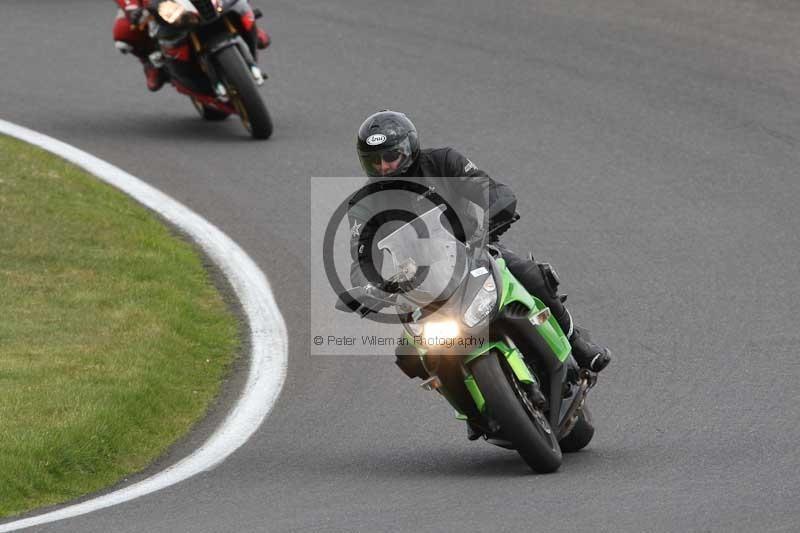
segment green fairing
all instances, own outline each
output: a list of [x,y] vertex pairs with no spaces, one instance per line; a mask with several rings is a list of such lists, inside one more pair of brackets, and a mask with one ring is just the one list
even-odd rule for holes
[[[511,273],[506,266],[505,260],[501,258],[496,261],[502,275],[502,285],[501,309],[513,302],[518,301],[530,309],[532,315],[546,308],[541,300],[530,294]],[[535,328],[546,341],[560,362],[565,361],[570,353],[571,347],[564,333],[555,318],[551,314],[547,322]]]
[[496,349],[506,357],[510,367],[518,379],[524,383],[531,383],[535,381],[520,353],[516,348],[510,348],[504,341],[496,341],[481,346],[476,350],[471,353],[465,358],[464,363],[466,365],[492,349]]
[[535,380],[528,367],[524,361],[520,353],[517,349],[513,349],[512,352],[506,355],[507,360],[512,370],[520,382],[529,384],[535,382]]

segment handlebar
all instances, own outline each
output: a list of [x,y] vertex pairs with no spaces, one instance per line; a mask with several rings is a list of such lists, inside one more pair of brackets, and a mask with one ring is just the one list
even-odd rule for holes
[[[362,317],[372,313],[376,313],[382,309],[395,304],[398,293],[403,292],[403,283],[410,281],[406,276],[395,276],[377,285],[369,285],[362,287],[355,287],[339,295],[335,306],[337,310],[348,312],[358,312]],[[521,218],[519,213],[515,213],[510,219],[496,224],[485,233],[489,238],[498,236],[505,232],[510,226]],[[468,245],[476,245],[484,239],[483,233],[467,242]]]
[[[500,222],[489,228],[485,234],[488,238],[489,242],[491,242],[493,237],[497,237],[505,232],[510,226],[521,218],[520,213],[515,212],[513,216],[508,220]],[[480,234],[466,242],[468,245],[473,246],[481,242],[484,238],[484,234]]]
[[358,312],[362,317],[372,313],[377,313],[383,308],[395,305],[396,301],[396,294],[391,294],[387,297],[383,297],[382,295],[375,292],[376,290],[385,294],[389,294],[381,287],[377,287],[370,285],[362,287],[356,287],[345,292],[339,295],[335,307],[337,310],[347,312]]

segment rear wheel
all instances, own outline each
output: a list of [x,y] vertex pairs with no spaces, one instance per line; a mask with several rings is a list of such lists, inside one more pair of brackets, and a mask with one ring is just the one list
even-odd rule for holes
[[513,443],[517,451],[532,469],[541,473],[549,473],[558,469],[562,461],[562,454],[554,432],[551,428],[543,412],[534,406],[524,388],[495,350],[479,358],[470,366],[478,386],[486,401],[487,414],[501,426],[500,431],[504,437]]
[[570,433],[559,442],[561,449],[564,453],[571,453],[576,452],[588,445],[594,435],[595,429],[592,423],[591,413],[589,412],[588,408],[585,404],[578,419]]
[[229,115],[229,113],[203,104],[195,98],[191,96],[191,101],[201,118],[208,121],[218,121],[225,120]]
[[219,51],[216,56],[217,63],[226,82],[231,102],[236,109],[244,126],[255,139],[266,139],[271,136],[273,128],[271,118],[258,90],[249,68],[239,50],[234,46],[229,46]]

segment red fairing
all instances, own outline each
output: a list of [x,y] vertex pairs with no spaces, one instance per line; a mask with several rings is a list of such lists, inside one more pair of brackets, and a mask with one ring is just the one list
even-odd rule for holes
[[179,93],[194,97],[203,104],[220,110],[232,114],[237,114],[236,110],[230,105],[219,101],[208,95],[197,93],[186,87],[176,80],[172,79],[171,83]]
[[248,33],[255,31],[255,36],[258,48],[263,49],[267,48],[270,43],[270,38],[264,30],[256,26],[256,21],[254,12],[250,10],[241,14],[240,19],[243,30]]
[[255,23],[255,17],[253,11],[249,11],[242,14],[241,19],[243,27],[247,32],[251,31]]

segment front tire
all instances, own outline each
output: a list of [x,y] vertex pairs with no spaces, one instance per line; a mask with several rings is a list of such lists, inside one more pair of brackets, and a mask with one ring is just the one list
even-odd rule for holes
[[486,401],[487,414],[499,424],[502,435],[514,444],[515,448],[529,466],[536,472],[547,473],[557,470],[562,463],[562,453],[555,435],[542,411],[533,406],[513,372],[504,369],[505,364],[499,360],[503,357],[494,350],[480,357],[470,366],[478,386]]
[[266,139],[271,136],[273,129],[271,118],[258,90],[257,86],[244,59],[238,49],[234,46],[229,46],[219,51],[215,57],[222,75],[226,81],[229,94],[232,103],[236,109],[244,126],[255,139]]

